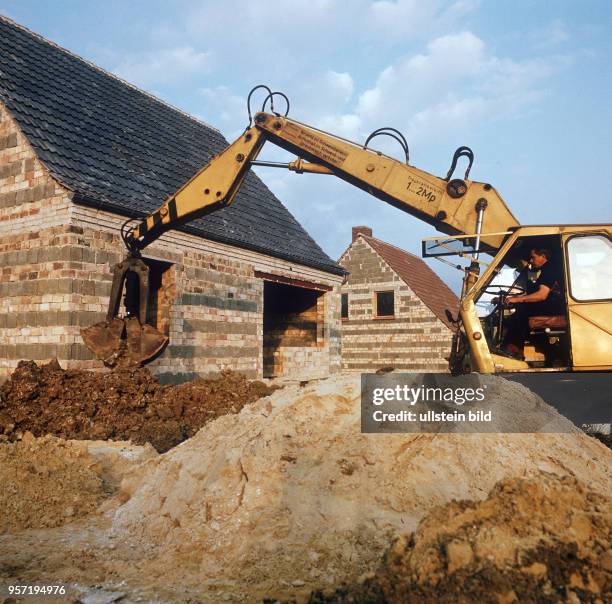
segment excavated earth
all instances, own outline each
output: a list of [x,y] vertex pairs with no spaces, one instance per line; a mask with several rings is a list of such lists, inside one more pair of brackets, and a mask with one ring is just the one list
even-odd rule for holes
[[19,442],[0,446],[0,510],[0,533],[13,532],[29,528],[55,527],[95,511],[111,491],[102,479],[96,462],[84,450],[72,446],[66,441],[49,436],[37,439],[29,431]]
[[47,365],[39,366],[34,361],[21,361],[9,380],[0,387],[0,434],[4,433],[5,440],[14,440],[27,430],[36,436],[50,434],[69,439],[131,440],[135,444],[151,443],[157,451],[164,452],[195,434],[203,425],[219,416],[240,411],[243,406],[271,393],[275,389],[259,381],[249,381],[241,374],[226,370],[216,379],[199,379],[179,385],[164,386],[145,368],[117,369],[107,373],[62,369],[56,359]]
[[386,553],[379,568],[352,585],[326,592],[316,591],[310,598],[311,604],[456,603],[507,603],[612,602],[612,552],[610,548],[612,533],[612,498],[589,490],[574,477],[544,473],[536,479],[511,478],[498,482],[484,501],[455,501],[434,509],[423,518],[415,532],[398,538]]
[[[515,416],[543,417],[556,428],[548,433],[482,434],[361,434],[359,376],[347,375],[285,388],[206,423],[195,435],[163,454],[127,443],[96,443],[34,438],[27,434],[18,442],[0,445],[0,480],[7,476],[13,485],[0,503],[11,512],[0,539],[0,582],[66,582],[74,595],[65,601],[96,601],[149,602],[440,602],[610,602],[611,452],[606,446],[581,432],[523,386],[495,377],[486,378],[502,423],[510,427]],[[37,492],[48,493],[46,521],[38,520],[40,512],[19,510]],[[81,405],[89,404],[88,390],[81,390]]]

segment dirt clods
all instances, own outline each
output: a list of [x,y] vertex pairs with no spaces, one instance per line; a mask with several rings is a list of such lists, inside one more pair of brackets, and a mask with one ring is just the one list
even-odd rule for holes
[[397,539],[385,556],[379,569],[360,583],[328,593],[314,592],[310,602],[401,603],[477,602],[499,604],[526,602],[550,603],[565,602],[609,602],[612,598],[612,559],[609,548],[612,535],[612,498],[591,491],[573,477],[543,474],[537,479],[512,478],[497,483],[485,501],[455,501],[433,510],[422,520],[414,533]]
[[257,381],[249,381],[239,373],[224,370],[218,379],[199,379],[180,385],[163,386],[146,368],[119,369],[106,373],[62,369],[55,360],[41,367],[32,361],[21,361],[9,380],[0,387],[0,432],[8,440],[14,440],[27,430],[38,436],[51,434],[69,439],[130,440],[137,444],[151,443],[157,451],[164,452],[195,434],[206,423],[222,415],[239,412],[243,406],[271,393],[275,389]]
[[[252,386],[241,377],[226,373],[220,380],[163,388],[144,371],[96,375],[25,364],[2,391],[1,421],[12,421],[11,435],[33,423],[43,430],[53,425],[82,435],[113,420],[132,440],[145,439],[148,422],[163,429],[172,422],[190,429],[187,419],[198,413],[204,426],[185,442],[161,455],[129,444],[73,441],[67,451],[80,447],[85,451],[79,493],[93,498],[76,507],[70,485],[58,494],[51,474],[38,489],[44,495],[12,486],[15,503],[0,501],[0,506],[27,506],[30,497],[59,497],[48,526],[54,526],[66,509],[87,517],[52,528],[0,533],[0,579],[39,581],[49,578],[128,594],[125,601],[204,602],[325,602],[477,602],[503,604],[517,602],[607,602],[610,595],[612,508],[610,497],[612,451],[560,416],[555,418],[557,431],[542,433],[387,433],[374,435],[361,432],[361,376],[340,375],[302,385],[290,385],[248,405]],[[490,375],[490,408],[509,418],[523,411],[551,418],[550,407],[520,384]],[[19,443],[1,445],[25,458],[5,463],[15,477],[28,471],[30,434]],[[109,484],[117,491],[89,512]],[[6,396],[18,391],[25,403]],[[17,518],[22,526],[33,526],[32,520]]]

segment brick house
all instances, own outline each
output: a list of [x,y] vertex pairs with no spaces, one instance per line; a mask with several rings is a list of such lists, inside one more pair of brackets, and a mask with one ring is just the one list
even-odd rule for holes
[[341,302],[342,368],[349,371],[374,371],[385,366],[405,370],[443,371],[448,369],[448,363],[445,359],[449,353],[453,329],[446,316],[445,310],[449,309],[456,317],[459,303],[458,298],[421,258],[373,237],[370,227],[353,227],[351,244],[338,261],[349,273],[341,288]]
[[[45,361],[56,356],[64,367],[102,368],[82,342],[78,330],[105,318],[111,282],[111,267],[125,256],[118,229],[127,217],[144,217],[228,144],[220,132],[102,70],[4,17],[0,17],[0,380],[6,378],[21,358]],[[171,344],[149,367],[165,381],[175,381],[208,374],[227,366],[253,377],[289,375],[306,378],[340,370],[339,313],[339,287],[345,271],[330,259],[254,173],[249,173],[233,205],[167,234],[144,250],[150,270],[151,321],[169,336]]]

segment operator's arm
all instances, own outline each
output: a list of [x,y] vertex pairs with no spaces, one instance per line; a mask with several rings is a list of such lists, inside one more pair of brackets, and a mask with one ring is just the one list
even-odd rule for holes
[[546,300],[550,294],[551,288],[546,285],[541,284],[536,291],[530,294],[523,295],[517,296],[510,296],[506,298],[506,302],[510,304],[529,303],[536,302],[540,302]]
[[540,274],[535,284],[539,289],[530,294],[515,296],[510,296],[506,298],[506,302],[513,304],[540,302],[552,298],[551,291],[558,289],[561,277],[558,273],[558,268],[549,261],[541,268]]

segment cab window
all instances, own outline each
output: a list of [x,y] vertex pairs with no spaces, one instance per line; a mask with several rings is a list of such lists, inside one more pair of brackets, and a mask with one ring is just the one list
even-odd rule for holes
[[601,235],[593,235],[591,236],[578,236],[570,238],[567,243],[567,250],[570,292],[572,298],[578,301],[592,301],[612,299],[612,242],[608,237]]

